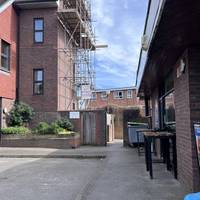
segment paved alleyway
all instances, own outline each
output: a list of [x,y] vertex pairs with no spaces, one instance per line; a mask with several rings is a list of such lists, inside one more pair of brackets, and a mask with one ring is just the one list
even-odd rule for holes
[[[59,158],[0,158],[0,192],[1,200],[75,200],[179,200],[183,199],[184,192],[177,180],[174,180],[172,175],[165,170],[164,166],[158,165],[153,165],[156,170],[154,180],[150,180],[148,175],[145,170],[144,157],[138,157],[136,151],[133,149],[122,147],[122,143],[119,141],[106,147],[84,147],[74,150],[65,150],[39,149],[23,149],[23,154],[27,157],[34,155],[49,154]],[[65,155],[106,155],[107,159],[72,159],[62,158]],[[20,149],[0,148],[0,156],[4,156],[9,155],[10,157],[19,155],[22,150]]]
[[128,148],[123,148],[121,143],[116,143],[111,146],[112,151],[109,152],[107,161],[99,179],[97,179],[86,200],[102,200],[106,199],[113,200],[172,200],[178,200],[183,199],[184,194],[185,194],[178,181],[176,181],[170,173],[165,170],[165,167],[161,165],[154,165],[155,173],[155,179],[151,180],[145,170],[144,157],[138,157],[136,150]]

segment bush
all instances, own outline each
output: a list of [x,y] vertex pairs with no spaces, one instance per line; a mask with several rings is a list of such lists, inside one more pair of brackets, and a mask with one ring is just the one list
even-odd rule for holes
[[56,121],[56,122],[58,125],[59,126],[64,129],[71,131],[74,129],[73,125],[67,118],[63,118],[61,119]]
[[25,124],[23,123],[29,123],[32,118],[33,118],[33,109],[28,105],[24,103],[23,103],[19,102],[21,103],[16,103],[12,109],[9,114],[9,125],[12,126],[21,126]]
[[65,130],[59,126],[56,122],[54,122],[50,125],[49,129],[49,133],[52,134],[59,134],[57,133],[61,132]]
[[33,133],[37,134],[46,135],[44,134],[49,134],[50,130],[50,125],[45,122],[40,122],[33,131]]
[[29,132],[31,131],[27,128],[23,127],[10,127],[6,128],[2,128],[1,130],[2,134],[6,134],[4,135],[9,134],[14,134],[23,135],[31,133]]

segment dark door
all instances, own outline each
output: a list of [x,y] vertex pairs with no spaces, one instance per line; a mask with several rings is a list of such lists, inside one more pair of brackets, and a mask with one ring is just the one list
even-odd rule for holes
[[88,145],[95,145],[96,143],[96,114],[93,112],[84,112],[83,115],[83,144]]

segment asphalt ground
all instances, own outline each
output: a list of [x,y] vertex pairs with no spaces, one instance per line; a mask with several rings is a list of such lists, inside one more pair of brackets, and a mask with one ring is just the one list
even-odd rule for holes
[[[0,200],[182,200],[186,193],[178,181],[174,179],[172,174],[166,170],[165,165],[157,164],[154,165],[154,179],[150,181],[149,174],[145,171],[144,156],[138,157],[136,150],[131,148],[123,148],[120,140],[106,147],[83,147],[78,150],[31,149],[18,149],[0,148],[0,177]],[[63,157],[63,155],[82,155],[81,159],[76,157],[72,158]],[[98,155],[104,155],[106,158],[98,158]],[[44,157],[44,155],[54,155],[54,157]],[[92,155],[92,157],[84,157],[87,155]],[[30,155],[37,155],[34,158]],[[18,155],[26,155],[21,157]],[[13,157],[17,155],[19,157]]]

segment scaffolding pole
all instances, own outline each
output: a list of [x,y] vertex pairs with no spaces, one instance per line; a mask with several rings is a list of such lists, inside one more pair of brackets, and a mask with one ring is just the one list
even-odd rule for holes
[[[93,56],[95,53],[95,38],[93,32],[92,26],[91,11],[91,4],[90,0],[60,0],[59,3],[58,14],[58,18],[62,25],[65,29],[69,37],[69,39],[64,48],[60,49],[60,52],[64,52],[67,56],[71,56],[71,59],[73,68],[73,72],[69,73],[66,72],[65,76],[60,78],[66,82],[65,86],[72,84],[74,92],[73,98],[79,101],[79,104],[83,104],[85,105],[84,109],[87,109],[88,99],[83,99],[81,94],[83,85],[89,85],[91,90],[95,90],[95,72],[93,64]],[[65,109],[69,109],[70,105],[65,105]]]

